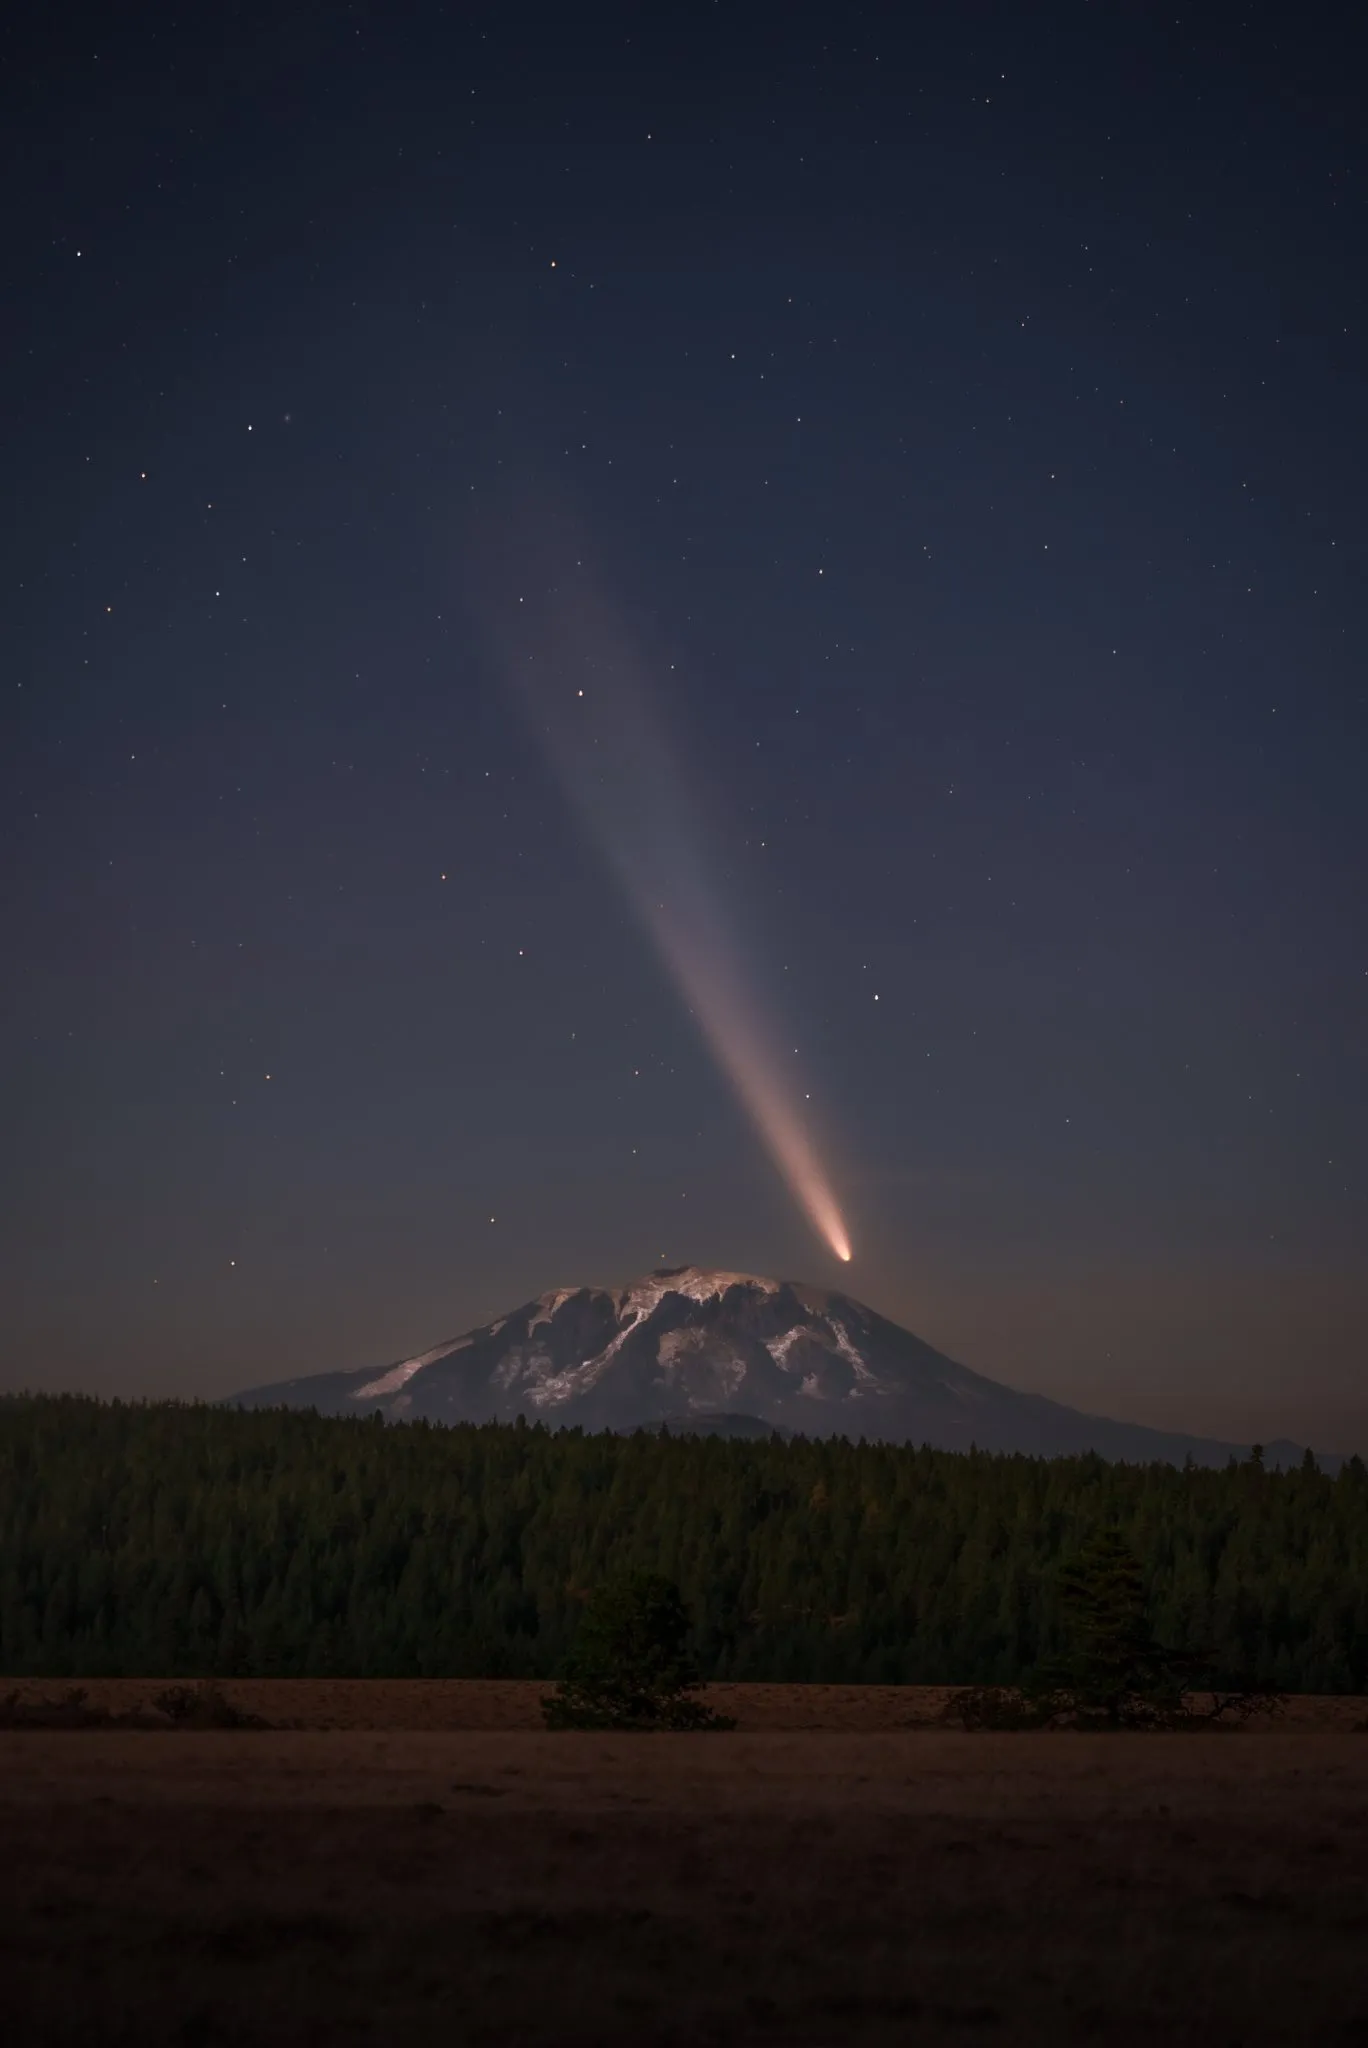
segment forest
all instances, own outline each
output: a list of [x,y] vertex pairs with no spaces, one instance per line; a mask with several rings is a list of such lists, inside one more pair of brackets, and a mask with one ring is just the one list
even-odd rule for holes
[[587,1596],[611,1574],[656,1571],[679,1586],[693,1623],[692,1653],[704,1678],[1013,1685],[1047,1661],[1061,1643],[1061,1584],[1082,1544],[1116,1530],[1142,1567],[1150,1621],[1161,1642],[1198,1657],[1213,1683],[1315,1692],[1368,1691],[1368,1467],[1353,1458],[1331,1479],[1313,1465],[1275,1474],[1255,1457],[1222,1470],[1110,1464],[1090,1456],[1051,1460],[828,1440],[750,1441],[654,1434],[591,1435],[515,1425],[439,1427],[272,1411],[22,1396],[0,1399],[0,1670],[15,1676],[555,1676],[562,1668]]

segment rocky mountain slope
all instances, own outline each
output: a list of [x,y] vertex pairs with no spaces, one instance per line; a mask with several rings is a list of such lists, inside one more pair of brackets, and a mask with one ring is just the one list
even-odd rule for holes
[[[664,1426],[732,1435],[804,1434],[1054,1455],[1092,1450],[1115,1460],[1222,1463],[1247,1448],[1093,1417],[978,1375],[842,1293],[749,1275],[685,1268],[658,1270],[618,1291],[586,1287],[548,1292],[497,1321],[382,1369],[314,1376],[248,1390],[234,1398],[235,1406],[308,1406],[330,1414],[381,1414],[392,1420],[472,1421],[525,1419],[553,1426],[615,1431]],[[1299,1460],[1300,1447],[1283,1442],[1266,1448],[1269,1465]]]

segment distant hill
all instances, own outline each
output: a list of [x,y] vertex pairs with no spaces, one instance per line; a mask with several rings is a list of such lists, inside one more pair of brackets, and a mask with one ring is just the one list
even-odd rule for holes
[[[658,1269],[617,1292],[587,1286],[552,1291],[481,1327],[378,1370],[318,1375],[246,1390],[231,1399],[237,1407],[310,1407],[326,1414],[380,1413],[390,1420],[512,1421],[519,1415],[551,1426],[620,1431],[657,1427],[702,1434],[831,1436],[1054,1456],[1093,1451],[1113,1461],[1219,1464],[1249,1455],[1249,1447],[1091,1416],[976,1374],[845,1294],[751,1275],[683,1267]],[[1264,1447],[1270,1468],[1301,1462],[1303,1447],[1284,1441]],[[1322,1469],[1336,1470],[1339,1459],[1320,1458]]]

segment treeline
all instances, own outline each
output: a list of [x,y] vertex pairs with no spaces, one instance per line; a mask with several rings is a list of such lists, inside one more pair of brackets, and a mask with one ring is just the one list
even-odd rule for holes
[[1094,1457],[1047,1460],[816,1440],[787,1442],[553,1433],[520,1425],[440,1428],[264,1411],[21,1397],[0,1401],[0,1669],[11,1675],[553,1676],[562,1665],[588,1592],[613,1572],[655,1570],[678,1584],[695,1622],[694,1654],[705,1678],[1014,1684],[1060,1648],[1063,1568],[1093,1533],[1115,1528],[1142,1564],[1151,1624],[1163,1643],[1208,1657],[1214,1682],[1323,1692],[1368,1690],[1368,1469],[1355,1458],[1332,1480],[1313,1467],[1276,1475],[1252,1461],[1220,1471],[1110,1465]]

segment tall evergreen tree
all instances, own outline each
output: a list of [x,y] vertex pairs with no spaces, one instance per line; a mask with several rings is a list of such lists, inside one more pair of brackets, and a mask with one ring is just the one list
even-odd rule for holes
[[1061,1605],[1070,1643],[1065,1658],[1047,1676],[1073,1699],[1084,1717],[1099,1718],[1115,1728],[1130,1719],[1179,1711],[1191,1662],[1160,1646],[1150,1627],[1142,1566],[1116,1529],[1106,1529],[1093,1536],[1061,1575]]

